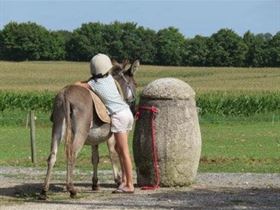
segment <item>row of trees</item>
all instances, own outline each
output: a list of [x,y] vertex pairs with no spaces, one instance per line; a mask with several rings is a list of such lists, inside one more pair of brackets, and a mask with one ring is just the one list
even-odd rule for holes
[[94,23],[86,23],[72,32],[66,31],[50,31],[38,24],[29,22],[23,23],[9,22],[0,32],[0,59],[5,60],[58,60],[89,61],[93,55],[100,52],[105,53],[119,60],[126,58],[131,59],[139,58],[143,64],[173,65],[196,66],[250,66],[254,67],[273,66],[271,67],[280,66],[280,31],[273,36],[269,33],[256,35],[248,31],[241,37],[233,31],[229,29],[222,29],[208,37],[198,35],[193,38],[187,38],[180,33],[178,29],[171,27],[155,31],[130,22],[125,23],[115,22],[110,24]]

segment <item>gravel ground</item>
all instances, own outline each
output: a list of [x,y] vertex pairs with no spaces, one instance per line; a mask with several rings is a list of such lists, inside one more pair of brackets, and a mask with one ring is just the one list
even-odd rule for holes
[[114,188],[111,171],[99,171],[99,178],[101,185],[100,191],[96,192],[91,191],[91,173],[82,173],[76,170],[76,185],[80,192],[76,199],[71,199],[66,191],[64,182],[65,172],[54,172],[53,180],[50,189],[48,201],[43,201],[37,200],[42,184],[44,178],[45,170],[30,168],[24,168],[2,167],[0,170],[0,209],[23,210],[28,210],[32,209],[41,210],[50,209],[54,210],[75,209],[276,209],[280,209],[280,174],[229,173],[199,173],[194,184],[188,187],[168,188],[162,188],[152,191],[146,191],[136,188],[135,194],[113,194],[111,193]]

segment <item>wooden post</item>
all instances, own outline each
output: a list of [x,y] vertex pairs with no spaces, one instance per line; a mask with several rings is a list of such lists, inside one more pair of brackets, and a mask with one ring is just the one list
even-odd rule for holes
[[35,135],[35,117],[34,112],[35,111],[31,110],[29,115],[30,119],[29,117],[30,127],[30,132],[31,148],[31,154],[32,164],[33,162],[36,166],[37,161],[36,160],[36,152]]

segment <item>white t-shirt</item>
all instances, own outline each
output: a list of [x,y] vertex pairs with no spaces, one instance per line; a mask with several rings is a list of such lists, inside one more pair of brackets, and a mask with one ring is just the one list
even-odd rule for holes
[[112,76],[108,74],[108,76],[103,78],[99,78],[95,81],[96,80],[91,79],[88,83],[94,92],[96,92],[99,96],[105,105],[108,110],[110,115],[111,115],[118,112],[123,110],[129,108],[129,107],[123,99],[118,90],[114,80]]

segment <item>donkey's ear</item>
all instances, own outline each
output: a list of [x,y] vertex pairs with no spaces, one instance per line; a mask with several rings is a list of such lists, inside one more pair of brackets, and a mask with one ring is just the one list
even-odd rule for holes
[[122,68],[121,64],[122,65],[123,64],[118,63],[118,61],[114,59],[111,59],[112,65],[115,66]]
[[123,68],[122,64],[118,63],[115,59],[111,59],[112,64],[113,66],[110,71],[110,72],[112,75],[116,75],[120,72],[121,72]]
[[124,59],[122,63],[123,67],[123,71],[125,72],[129,70],[131,66],[131,65],[128,59],[125,59],[125,61]]
[[125,72],[129,70],[131,68],[131,64],[130,63],[126,63],[128,64],[124,65],[123,71]]
[[133,76],[139,68],[140,64],[140,62],[137,58],[137,60],[135,60],[131,66],[130,71],[130,72]]
[[113,75],[116,75],[120,73],[121,71],[122,73],[122,70],[121,65],[113,65],[113,66],[110,71],[109,73]]

